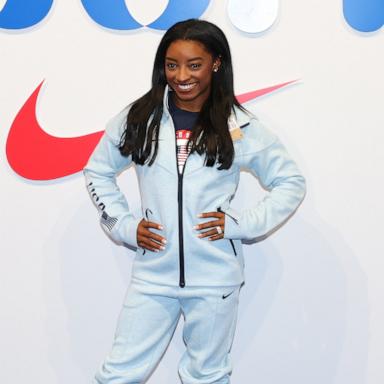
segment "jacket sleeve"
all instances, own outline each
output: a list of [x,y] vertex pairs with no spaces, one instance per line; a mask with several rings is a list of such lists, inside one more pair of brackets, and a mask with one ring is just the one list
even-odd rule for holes
[[225,214],[225,224],[224,237],[231,239],[251,240],[268,234],[279,227],[295,212],[305,195],[305,180],[295,163],[277,137],[264,127],[257,119],[253,118],[249,127],[245,128],[245,132],[239,155],[241,167],[246,169],[256,176],[261,184],[268,192],[266,196],[252,207],[239,212],[229,206],[223,210]]
[[127,157],[122,156],[118,148],[121,135],[125,127],[125,122],[127,114],[127,109],[124,109],[108,123],[105,132],[88,161],[83,171],[85,177],[87,189],[92,199],[98,210],[101,225],[105,232],[115,241],[124,243],[137,248],[137,227],[142,218],[135,218],[131,211],[124,195],[120,190],[117,184],[116,179],[117,174],[130,165],[132,161],[131,156]]

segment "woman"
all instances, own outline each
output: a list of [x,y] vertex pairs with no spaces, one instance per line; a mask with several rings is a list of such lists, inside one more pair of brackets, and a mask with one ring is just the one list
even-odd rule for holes
[[[186,350],[179,364],[179,374],[184,384],[197,383],[226,384],[230,382],[230,351],[236,324],[239,290],[244,281],[243,268],[242,240],[250,240],[269,233],[283,223],[295,210],[304,197],[305,181],[277,137],[265,128],[258,120],[239,105],[234,95],[231,55],[226,37],[218,27],[206,21],[188,20],[176,24],[167,31],[159,44],[154,63],[151,90],[113,118],[84,170],[88,189],[100,213],[102,227],[115,240],[137,249],[132,272],[132,278],[119,319],[112,349],[96,376],[96,383],[143,383],[154,369],[168,345],[181,313],[185,321],[183,334]],[[269,192],[266,198],[241,213],[230,207],[239,182],[240,168],[250,169]],[[142,201],[142,217],[135,217],[116,183],[115,176],[132,163],[136,168]]]

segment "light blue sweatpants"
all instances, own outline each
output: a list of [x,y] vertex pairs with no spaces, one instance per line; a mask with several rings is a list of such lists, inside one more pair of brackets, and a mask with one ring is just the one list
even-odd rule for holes
[[226,287],[175,287],[155,285],[133,279],[127,292],[118,322],[114,342],[110,353],[105,360],[95,378],[95,384],[140,384],[145,382],[161,358],[172,337],[181,314],[184,316],[183,338],[186,345],[186,350],[179,363],[179,374],[184,384],[230,384],[230,375],[232,368],[230,360],[230,352],[236,325],[240,286]]

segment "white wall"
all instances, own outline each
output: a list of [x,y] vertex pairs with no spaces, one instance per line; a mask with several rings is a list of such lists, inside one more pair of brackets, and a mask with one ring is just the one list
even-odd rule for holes
[[[342,1],[282,1],[278,21],[267,32],[257,35],[245,34],[233,27],[226,13],[226,1],[213,0],[203,17],[218,24],[227,34],[233,51],[237,94],[299,78],[301,82],[248,104],[248,108],[260,115],[280,137],[299,164],[308,182],[308,194],[297,214],[279,231],[264,242],[245,247],[247,280],[242,292],[239,321],[233,353],[234,364],[233,383],[306,384],[379,384],[384,382],[383,280],[384,254],[382,232],[384,184],[382,167],[384,163],[383,105],[384,31],[364,35],[351,29],[342,18]],[[103,129],[106,121],[124,106],[148,89],[153,57],[162,32],[145,29],[126,33],[109,31],[98,26],[88,18],[79,1],[57,1],[49,15],[42,23],[25,31],[0,31],[0,178],[1,182],[0,303],[0,383],[80,384],[88,382],[109,348],[124,292],[129,282],[133,253],[115,245],[104,235],[97,221],[97,215],[86,192],[81,174],[46,182],[32,182],[15,174],[6,161],[5,146],[9,127],[21,106],[40,82],[46,79],[38,104],[38,119],[46,131],[56,136],[77,136]],[[183,349],[180,325],[167,354],[148,383],[178,383],[176,366]],[[236,203],[239,207],[252,204],[260,189],[250,175],[244,174]],[[133,207],[140,203],[134,172],[129,171],[120,180]],[[144,22],[154,18],[165,6],[165,1],[156,1],[149,14],[139,10],[139,0],[129,1]]]

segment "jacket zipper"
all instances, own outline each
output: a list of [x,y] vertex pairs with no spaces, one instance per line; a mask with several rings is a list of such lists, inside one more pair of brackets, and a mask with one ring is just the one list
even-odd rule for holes
[[[184,251],[183,224],[183,177],[184,171],[189,155],[189,153],[185,161],[182,172],[179,172],[177,152],[177,146],[176,135],[175,138],[175,143],[176,165],[176,169],[178,177],[178,195],[177,199],[178,203],[178,226],[179,232],[178,230],[179,238],[179,287],[184,288],[186,284],[185,279],[185,274]],[[169,114],[169,118],[173,127],[173,131],[176,133],[172,118]]]
[[[183,221],[183,199],[182,201],[183,195],[183,173],[178,173],[178,213],[179,235],[179,286],[184,289],[185,285],[185,273],[184,256]],[[178,164],[176,164],[176,165],[178,169]],[[185,168],[185,163],[184,166]]]

